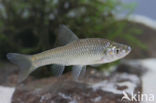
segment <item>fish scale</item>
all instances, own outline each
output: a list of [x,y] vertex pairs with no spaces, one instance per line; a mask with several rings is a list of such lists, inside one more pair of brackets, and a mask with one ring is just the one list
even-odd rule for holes
[[[85,65],[90,64],[89,60],[96,59],[94,60],[99,59],[100,54],[103,55],[103,49],[106,47],[104,47],[108,41],[109,40],[102,39],[92,38],[90,39],[84,39],[78,40],[64,46],[60,47],[50,50],[43,52],[39,54],[33,55],[32,59],[33,58],[37,58],[34,61],[37,66],[41,66],[55,63],[55,64],[72,65],[79,64],[83,63],[81,62],[84,57],[89,58],[84,60],[87,62],[82,64]],[[78,59],[73,59],[76,58]]]

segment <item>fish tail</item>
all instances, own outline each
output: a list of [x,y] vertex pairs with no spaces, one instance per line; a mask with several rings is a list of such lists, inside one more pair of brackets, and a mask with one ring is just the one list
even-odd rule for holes
[[31,72],[35,70],[36,67],[33,65],[32,61],[32,57],[30,55],[26,55],[14,53],[8,53],[7,56],[8,59],[13,63],[19,66],[20,67],[19,78],[18,82],[21,82],[27,78]]

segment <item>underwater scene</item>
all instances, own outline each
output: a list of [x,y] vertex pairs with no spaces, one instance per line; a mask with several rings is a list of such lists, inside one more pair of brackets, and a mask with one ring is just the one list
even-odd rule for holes
[[69,0],[0,0],[0,103],[155,103],[156,101],[156,39],[156,15],[155,10],[156,1],[152,0],[149,1],[145,0]]

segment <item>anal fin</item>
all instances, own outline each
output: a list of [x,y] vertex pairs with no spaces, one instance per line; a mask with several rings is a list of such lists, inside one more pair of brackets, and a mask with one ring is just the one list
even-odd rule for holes
[[81,77],[84,77],[86,72],[86,66],[83,66],[83,67],[80,74]]

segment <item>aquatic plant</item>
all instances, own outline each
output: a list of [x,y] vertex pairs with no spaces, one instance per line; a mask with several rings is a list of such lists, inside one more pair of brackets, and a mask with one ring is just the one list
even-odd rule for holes
[[41,51],[52,48],[57,34],[57,29],[59,24],[65,24],[75,32],[78,36],[82,38],[91,37],[98,37],[105,38],[113,40],[119,39],[123,39],[127,41],[133,45],[138,45],[141,47],[143,47],[138,39],[133,35],[141,32],[135,28],[127,28],[127,22],[121,21],[116,20],[114,15],[119,13],[126,9],[128,11],[127,14],[131,13],[133,5],[126,5],[117,0],[0,0],[0,48],[4,48],[0,50],[0,57],[4,58],[6,53],[10,51],[18,52],[23,53],[32,53]]

